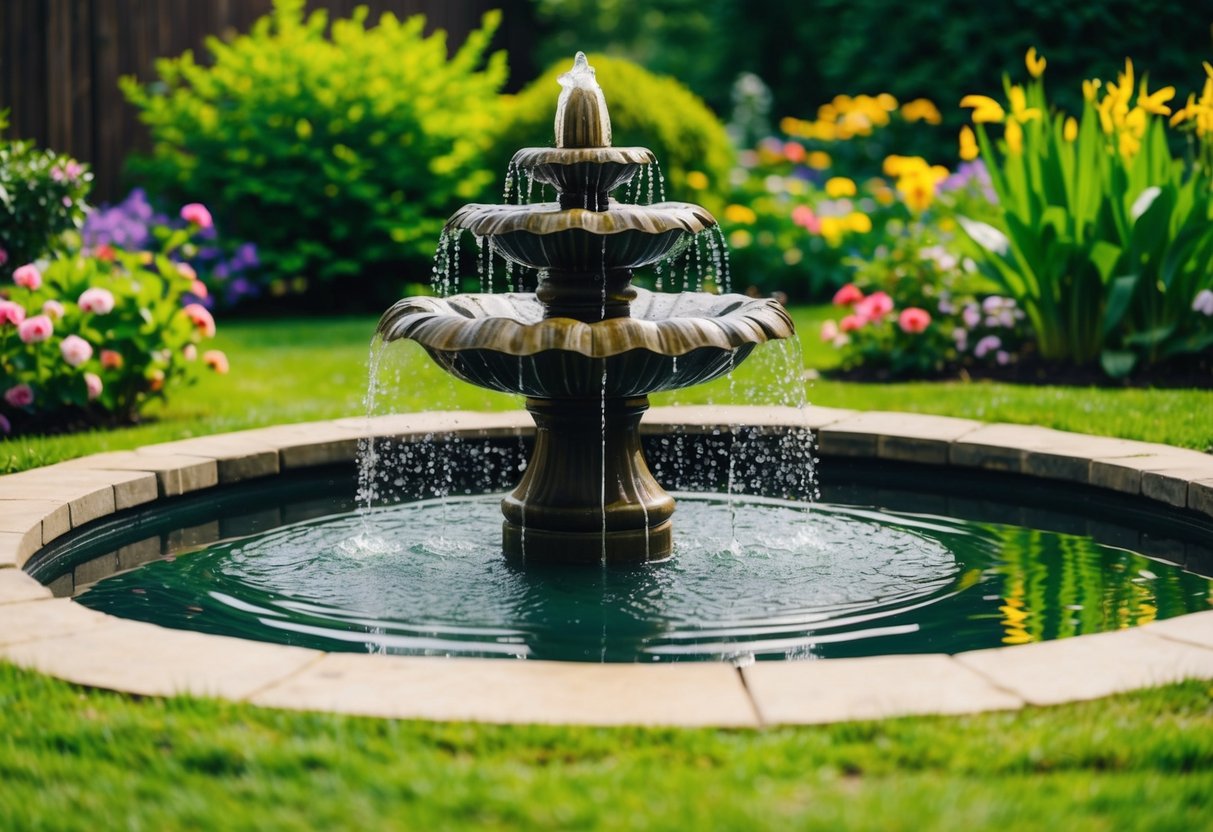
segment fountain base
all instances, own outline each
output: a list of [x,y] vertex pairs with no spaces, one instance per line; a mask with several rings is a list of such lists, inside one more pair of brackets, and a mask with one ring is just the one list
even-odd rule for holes
[[503,501],[503,548],[507,557],[527,561],[573,563],[636,563],[666,559],[671,555],[674,501],[653,478],[643,454],[639,431],[640,419],[649,406],[647,396],[599,400],[527,399],[527,408],[537,424],[536,442],[523,479]]

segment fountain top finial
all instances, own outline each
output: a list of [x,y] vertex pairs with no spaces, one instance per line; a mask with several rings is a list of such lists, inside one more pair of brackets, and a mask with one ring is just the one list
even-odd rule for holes
[[562,88],[558,101],[555,120],[555,135],[557,148],[581,148],[610,147],[612,138],[610,120],[603,92],[597,81],[594,68],[589,64],[585,53],[578,51],[575,57],[573,68],[556,79]]

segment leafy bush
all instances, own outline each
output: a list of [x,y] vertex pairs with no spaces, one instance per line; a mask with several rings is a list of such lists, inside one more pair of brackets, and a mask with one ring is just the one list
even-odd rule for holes
[[[609,107],[614,146],[643,146],[652,149],[665,176],[667,197],[702,202],[711,210],[720,206],[735,154],[723,125],[699,99],[676,80],[654,74],[629,61],[600,54],[588,55]],[[494,141],[493,162],[502,177],[510,159],[520,147],[554,145],[554,118],[559,89],[556,78],[572,66],[569,59],[557,63],[519,93],[506,99],[502,128]]]
[[41,269],[33,263],[21,265],[14,274],[15,284],[0,292],[0,392],[0,432],[55,429],[135,419],[146,404],[165,395],[173,385],[187,379],[193,367],[202,362],[219,372],[227,372],[227,359],[220,351],[209,351],[198,357],[198,344],[215,333],[214,317],[200,304],[182,302],[206,294],[189,268],[171,258],[210,222],[204,208],[192,204],[182,214],[197,220],[183,229],[154,228],[152,234],[159,242],[158,252],[128,251],[105,245],[90,253],[59,256]]
[[[1109,376],[1122,377],[1140,366],[1213,349],[1213,317],[1203,311],[1200,294],[1213,288],[1213,171],[1198,161],[1209,154],[1206,147],[1188,165],[1169,150],[1165,116],[1172,115],[1168,102],[1176,93],[1171,86],[1150,93],[1144,81],[1138,89],[1130,61],[1114,83],[1088,82],[1081,121],[1049,109],[1041,79],[1044,63],[1032,53],[1027,60],[1034,79],[1026,88],[1006,83],[1007,105],[983,96],[970,96],[963,103],[974,108],[977,140],[1002,208],[996,227],[970,220],[963,221],[981,266],[1026,311],[1044,359],[1084,364],[1098,359]],[[1213,130],[1195,98],[1172,119],[1178,124],[1192,121],[1201,142],[1213,142]],[[987,133],[987,124],[1003,124],[1003,135],[997,146]],[[1209,113],[1213,113],[1213,71],[1207,85]]]
[[[263,288],[257,280],[258,253],[252,243],[219,245],[214,224],[199,230],[195,239],[184,243],[174,254],[175,259],[189,265],[206,286],[209,293],[196,300],[211,309],[215,305],[230,307],[244,300],[259,297]],[[156,233],[163,235],[166,229],[184,228],[187,224],[183,219],[174,219],[154,208],[143,189],[136,188],[119,204],[95,209],[88,215],[81,232],[84,246],[94,249],[104,246],[120,248],[130,251],[155,251],[162,243]],[[279,282],[270,284],[271,293],[285,294],[286,284]]]
[[424,19],[419,16],[402,21],[387,13],[368,29],[365,7],[330,25],[323,10],[304,16],[304,0],[275,0],[273,11],[228,43],[209,38],[210,66],[196,64],[191,53],[157,63],[158,81],[143,87],[129,77],[121,85],[155,140],[151,157],[133,161],[132,169],[152,192],[178,199],[205,198],[224,219],[231,234],[257,243],[266,279],[315,292],[326,305],[354,300],[368,292],[391,297],[399,287],[404,263],[428,260],[445,219],[457,204],[479,194],[494,178],[483,159],[491,128],[498,122],[497,93],[507,75],[503,52],[482,59],[501,15],[491,12],[450,60],[444,32],[423,37]]
[[[65,231],[79,226],[83,220],[86,207],[84,201],[93,175],[82,165],[69,157],[36,148],[29,142],[0,142],[0,280],[8,280],[16,268],[43,256],[56,247],[58,237]],[[0,112],[0,135],[8,125],[4,112]]]

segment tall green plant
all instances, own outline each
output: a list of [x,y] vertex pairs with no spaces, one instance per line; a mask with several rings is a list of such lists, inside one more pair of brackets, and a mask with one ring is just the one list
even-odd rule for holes
[[[1045,63],[1032,52],[1027,63],[1035,78],[1025,89],[1005,81],[1007,107],[985,96],[968,96],[961,104],[973,108],[977,142],[1001,204],[1001,228],[962,218],[979,264],[1028,313],[1043,359],[1085,364],[1098,359],[1109,376],[1125,376],[1137,368],[1189,353],[1213,349],[1213,317],[1203,313],[1195,299],[1213,283],[1213,180],[1207,167],[1188,163],[1171,153],[1165,120],[1175,89],[1167,87],[1150,94],[1144,81],[1136,90],[1131,62],[1114,83],[1088,82],[1081,120],[1049,110],[1041,77]],[[1004,124],[1001,140],[994,142],[986,129],[992,123]]]
[[450,59],[444,31],[423,36],[425,18],[383,15],[375,26],[367,26],[367,10],[360,6],[349,19],[330,21],[323,10],[304,16],[304,0],[275,0],[273,11],[231,42],[209,38],[210,66],[199,65],[190,53],[157,63],[158,81],[144,86],[126,77],[121,86],[155,139],[151,157],[136,160],[131,167],[151,191],[163,196],[205,200],[224,221],[227,234],[256,242],[264,269],[282,285],[327,284],[320,295],[328,302],[350,297],[347,278],[361,278],[364,292],[379,277],[382,294],[395,294],[404,264],[428,258],[445,219],[457,204],[475,196],[494,179],[483,156],[498,116],[498,92],[506,77],[505,53],[483,57],[501,15],[491,12]]

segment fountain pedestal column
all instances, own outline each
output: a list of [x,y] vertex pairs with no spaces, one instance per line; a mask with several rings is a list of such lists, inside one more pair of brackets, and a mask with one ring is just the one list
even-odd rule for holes
[[667,558],[671,555],[674,501],[653,478],[641,449],[639,429],[641,417],[650,405],[646,396],[632,398],[575,400],[527,398],[527,408],[537,424],[535,447],[522,481],[501,503],[504,515],[503,546],[507,556],[531,561],[636,563]]

